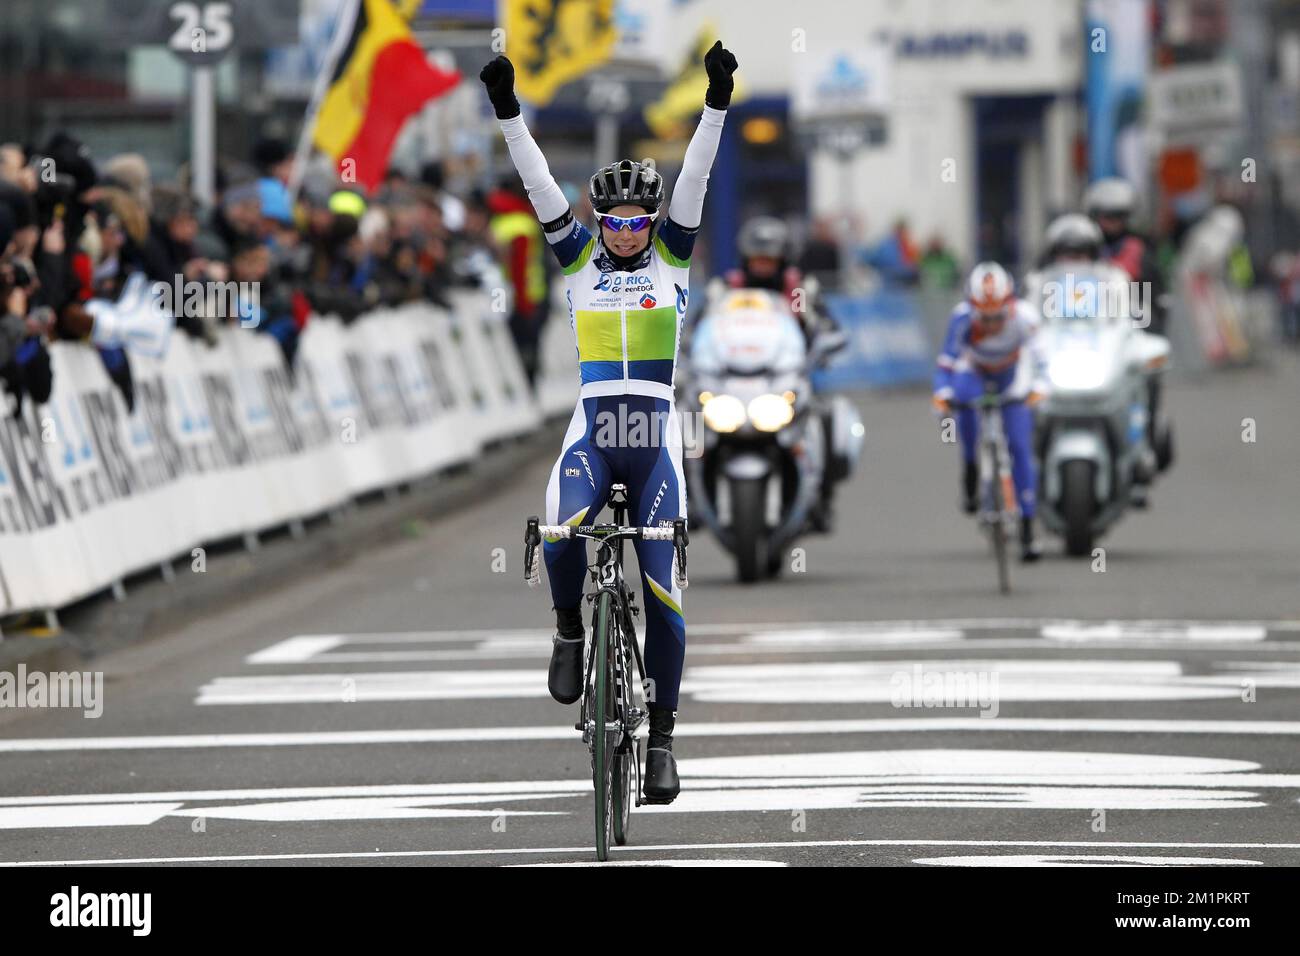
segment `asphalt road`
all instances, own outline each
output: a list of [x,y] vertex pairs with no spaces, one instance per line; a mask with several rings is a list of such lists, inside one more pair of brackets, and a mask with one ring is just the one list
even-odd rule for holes
[[[630,846],[616,851],[615,862],[806,864],[1214,862],[1300,864],[1300,507],[1299,364],[1283,355],[1269,368],[1173,382],[1169,403],[1176,419],[1179,458],[1144,513],[1131,513],[1104,541],[1106,571],[1061,556],[1058,542],[1039,566],[1013,569],[1013,595],[999,596],[985,546],[956,508],[956,452],[941,443],[922,394],[860,397],[869,437],[862,468],[841,495],[837,533],[806,540],[806,570],[756,588],[735,584],[728,560],[703,533],[694,537],[686,605],[689,641],[677,746],[685,791],[674,805],[634,810]],[[88,720],[76,709],[0,709],[0,863],[134,861],[323,864],[566,864],[594,859],[589,756],[572,728],[573,712],[546,696],[550,601],[520,580],[521,522],[541,508],[550,454],[500,486],[483,488],[480,504],[255,602],[203,618],[172,634],[95,660],[105,679],[103,716]],[[974,692],[968,706],[924,706],[937,681]],[[1257,441],[1242,442],[1245,418],[1255,420]]]

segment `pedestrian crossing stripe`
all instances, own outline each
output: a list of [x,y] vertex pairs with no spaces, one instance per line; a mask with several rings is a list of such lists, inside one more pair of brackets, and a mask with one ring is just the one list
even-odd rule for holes
[[[1268,773],[1252,761],[1189,755],[1071,751],[909,749],[689,758],[678,762],[685,787],[673,804],[645,807],[637,812],[668,814],[874,809],[895,807],[1018,810],[1251,810],[1269,805],[1262,791],[1300,789],[1300,775]],[[587,813],[591,783],[585,777],[575,780],[247,789],[243,790],[18,797],[0,799],[0,829],[79,828],[152,825],[170,816],[279,823],[386,819],[457,819],[516,815],[542,816]]]
[[[1300,622],[1159,620],[958,619],[926,621],[837,622],[811,625],[769,623],[749,624],[690,624],[691,654],[739,654],[756,649],[814,653],[899,644],[935,644],[970,641],[1017,640],[1022,643],[1002,647],[1054,644],[1217,646],[1237,648],[1250,644],[1285,642],[1300,645]],[[549,653],[550,632],[542,628],[489,629],[301,635],[286,638],[246,657],[247,664],[264,664],[475,659],[481,657],[534,657]],[[700,645],[699,637],[734,637],[734,643]],[[425,646],[465,645],[457,649],[427,650]],[[366,650],[377,647],[393,648],[388,650]]]

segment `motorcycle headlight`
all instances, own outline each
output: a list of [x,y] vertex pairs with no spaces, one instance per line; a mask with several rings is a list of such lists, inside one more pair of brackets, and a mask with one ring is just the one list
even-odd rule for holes
[[757,396],[749,402],[747,411],[750,419],[756,429],[766,432],[775,432],[789,424],[793,417],[793,406],[784,396],[769,393]]
[[724,395],[711,395],[703,403],[702,412],[706,425],[716,432],[725,433],[734,432],[746,423],[746,412],[744,404],[735,396]]
[[1090,351],[1070,351],[1056,354],[1051,358],[1048,368],[1048,377],[1054,387],[1059,389],[1084,391],[1098,389],[1105,383],[1107,374],[1106,364],[1098,353]]

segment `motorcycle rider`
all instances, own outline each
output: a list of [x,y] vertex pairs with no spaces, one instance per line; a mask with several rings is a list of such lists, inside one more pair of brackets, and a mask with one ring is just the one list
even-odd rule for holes
[[[718,42],[703,57],[709,82],[702,116],[685,154],[666,217],[659,223],[666,185],[651,161],[622,160],[595,172],[587,190],[600,227],[595,236],[577,219],[524,122],[514,90],[514,67],[500,55],[480,71],[512,159],[561,268],[577,345],[581,386],[579,400],[547,488],[547,524],[581,525],[603,510],[613,482],[627,485],[631,522],[644,526],[662,526],[686,515],[681,429],[673,403],[673,384],[682,322],[687,307],[690,258],[701,221],[704,196],[732,92],[736,58]],[[673,543],[637,540],[634,544],[642,580],[646,622],[645,655],[650,732],[643,792],[653,802],[671,802],[680,790],[672,742],[685,648],[685,627],[680,594],[672,573]],[[574,703],[582,695],[584,634],[581,609],[588,562],[585,540],[546,539],[543,550],[557,621],[547,686],[560,703]],[[634,418],[652,421],[656,440],[609,440],[603,423]]]
[[1102,260],[1103,234],[1095,222],[1080,213],[1070,213],[1058,217],[1049,224],[1045,234],[1044,249],[1037,268],[1026,275],[1023,284],[1025,296],[1042,314],[1047,298],[1044,286],[1050,272],[1068,271],[1071,266],[1078,267],[1081,272],[1104,282],[1128,283],[1128,275],[1120,268]]
[[[792,260],[792,244],[789,229],[781,219],[770,216],[758,216],[747,221],[738,234],[737,242],[741,257],[741,265],[726,272],[723,279],[730,288],[752,288],[773,291],[782,295],[799,324],[809,350],[819,337],[839,332],[839,327],[822,305],[820,284],[816,278],[805,274]],[[832,529],[834,483],[830,466],[824,468],[818,503],[810,516],[816,530],[829,533]],[[828,402],[821,401],[818,408],[828,451],[831,443],[833,410]]]
[[1134,231],[1131,226],[1137,200],[1136,191],[1127,181],[1117,178],[1106,178],[1093,183],[1085,193],[1084,204],[1087,215],[1097,224],[1102,236],[1099,258],[1123,270],[1132,281],[1150,284],[1152,308],[1145,331],[1165,336],[1167,313],[1163,298],[1163,281],[1154,247],[1147,238]]
[[[1046,396],[1045,361],[1038,340],[1040,316],[1030,303],[1015,296],[1014,284],[1007,271],[995,262],[981,262],[972,270],[967,285],[967,297],[951,314],[945,340],[935,365],[932,404],[944,418],[952,414],[952,401],[971,402],[983,394],[990,383],[1000,395],[1016,400],[1000,409],[1012,467],[1012,476],[1021,510],[1021,559],[1032,563],[1042,556],[1034,537],[1037,477],[1033,451],[1033,409]],[[956,414],[963,463],[961,481],[963,511],[972,515],[977,509],[978,481],[977,451],[979,420],[974,408],[962,408]]]
[[748,221],[741,229],[737,239],[742,265],[726,272],[724,277],[728,287],[765,289],[782,294],[799,322],[809,347],[819,335],[838,330],[838,326],[820,304],[820,284],[815,277],[808,276],[792,261],[789,229],[781,219],[769,216],[759,216]]
[[[1150,302],[1145,329],[1146,333],[1166,336],[1168,312],[1163,277],[1154,245],[1149,239],[1133,230],[1131,224],[1137,203],[1137,192],[1131,184],[1121,178],[1106,178],[1094,182],[1084,194],[1085,211],[1096,223],[1102,233],[1101,258],[1123,270],[1131,281],[1142,283]],[[1156,448],[1157,415],[1161,407],[1162,378],[1156,374],[1148,379],[1148,432],[1151,445]],[[1168,456],[1160,456],[1161,471],[1169,465]]]
[[[1030,292],[1030,297],[1041,309],[1044,300],[1043,287],[1049,269],[1061,269],[1076,266],[1099,281],[1129,285],[1131,278],[1128,272],[1104,258],[1105,236],[1097,222],[1082,214],[1070,213],[1059,217],[1049,224],[1045,238],[1046,247],[1042,267],[1026,276],[1025,285]],[[1159,400],[1159,385],[1153,385],[1157,377],[1153,375],[1148,384],[1148,439],[1154,448],[1154,402]],[[1133,476],[1135,495],[1133,502],[1138,508],[1146,505],[1146,490],[1150,483],[1150,475],[1143,471]]]

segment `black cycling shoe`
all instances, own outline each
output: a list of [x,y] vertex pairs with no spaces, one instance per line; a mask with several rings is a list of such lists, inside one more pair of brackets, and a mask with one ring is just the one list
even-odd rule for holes
[[582,674],[585,637],[582,625],[580,609],[566,610],[557,610],[557,633],[553,640],[553,650],[548,671],[548,687],[551,695],[559,704],[572,704],[582,696]]
[[672,736],[676,715],[674,711],[650,706],[650,732],[643,789],[646,802],[652,804],[667,804],[672,802],[680,793],[680,784],[674,755],[672,751]]
[[975,514],[978,507],[977,497],[978,487],[978,465],[973,462],[963,462],[961,507],[965,514]]
[[1034,539],[1033,524],[1032,519],[1022,517],[1021,532],[1021,559],[1023,563],[1032,563],[1038,561],[1042,556],[1042,551]]

